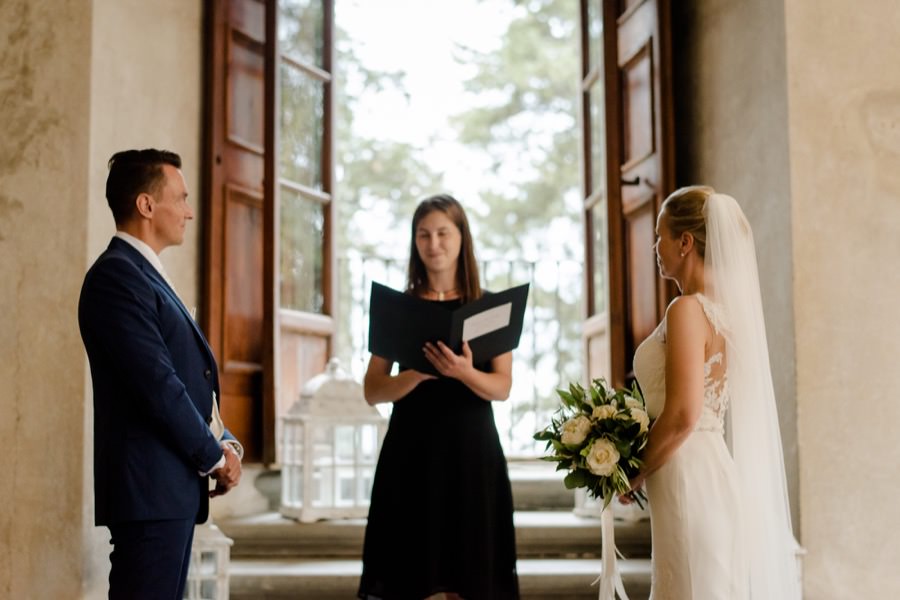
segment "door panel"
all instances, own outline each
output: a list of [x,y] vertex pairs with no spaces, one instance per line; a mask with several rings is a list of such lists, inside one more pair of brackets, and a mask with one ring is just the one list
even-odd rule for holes
[[614,377],[620,385],[632,378],[632,362],[635,349],[653,330],[662,317],[671,294],[670,289],[659,277],[653,247],[656,216],[662,201],[674,188],[674,149],[670,79],[667,74],[670,62],[669,0],[644,0],[629,3],[607,34],[617,36],[611,45],[617,50],[615,71],[609,70],[608,93],[619,98],[613,106],[620,112],[611,114],[619,125],[620,141],[615,150],[616,166],[608,184],[617,192],[610,197],[610,226],[620,228],[623,247],[618,264],[612,267],[623,271],[621,288],[613,291],[611,301],[619,309],[614,311],[619,317],[611,326],[620,329],[613,350]]
[[[589,377],[606,376],[614,386],[624,385],[632,376],[633,351],[660,321],[673,290],[658,277],[654,251],[655,221],[659,206],[674,185],[674,153],[671,99],[669,0],[582,0],[583,91],[586,96],[582,114],[585,125],[584,161],[587,283],[589,294],[608,294],[608,300],[591,296],[584,326]],[[596,123],[598,112],[590,102],[604,98],[604,123]],[[606,241],[608,265],[605,271],[596,254]],[[597,161],[605,161],[605,182],[596,182]],[[596,136],[603,136],[605,156],[598,156]],[[602,32],[602,44],[596,43],[589,32]],[[605,210],[605,220],[597,217],[598,210]],[[599,285],[605,274],[607,286]],[[589,56],[602,51],[602,57]],[[598,80],[602,89],[594,89]]]
[[635,211],[627,214],[625,219],[626,261],[628,313],[631,317],[627,323],[626,338],[629,347],[636,348],[653,330],[660,319],[657,311],[656,284],[657,272],[655,260],[648,260],[648,250],[655,241],[655,222],[656,214],[654,203],[651,197]]
[[262,210],[263,200],[261,195],[229,185],[226,189],[224,258],[225,269],[229,276],[223,282],[223,360],[226,373],[235,362],[250,365],[260,371],[263,343],[263,297],[261,285],[247,285],[243,282],[258,280],[263,257],[262,231]]
[[653,91],[651,83],[653,68],[650,44],[643,46],[621,69],[622,85],[623,128],[622,161],[625,169],[639,163],[653,154],[654,150],[653,106]]
[[333,178],[332,122],[333,0],[220,0],[206,3],[205,152],[203,322],[220,366],[223,420],[245,445],[245,461],[277,461],[277,421],[297,398],[303,382],[322,372],[329,356],[335,302],[331,287],[333,263],[332,204]]
[[222,397],[221,408],[223,420],[245,447],[245,461],[260,461],[263,457],[263,383],[265,347],[272,344],[272,337],[264,325],[264,250],[267,240],[264,230],[263,213],[267,202],[263,184],[266,156],[265,93],[265,4],[258,0],[228,0],[207,4],[208,42],[207,48],[206,187],[204,226],[206,248],[204,278],[205,325],[219,365]]

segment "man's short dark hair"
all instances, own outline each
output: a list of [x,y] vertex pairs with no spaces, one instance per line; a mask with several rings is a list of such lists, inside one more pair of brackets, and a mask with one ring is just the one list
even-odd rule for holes
[[106,183],[106,196],[117,225],[127,222],[135,212],[135,200],[140,193],[154,193],[165,180],[162,167],[166,164],[181,169],[181,159],[179,155],[171,151],[153,149],[129,150],[116,153],[108,160],[109,173]]

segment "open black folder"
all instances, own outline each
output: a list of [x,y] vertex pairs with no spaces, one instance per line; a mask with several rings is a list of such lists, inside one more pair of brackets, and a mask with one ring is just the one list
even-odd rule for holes
[[529,286],[525,284],[497,293],[487,293],[478,299],[453,310],[373,282],[371,290],[369,332],[369,349],[371,353],[424,373],[438,374],[422,351],[425,343],[442,341],[456,353],[461,354],[463,340],[467,341],[473,354],[473,363],[479,365],[518,346],[521,334]]

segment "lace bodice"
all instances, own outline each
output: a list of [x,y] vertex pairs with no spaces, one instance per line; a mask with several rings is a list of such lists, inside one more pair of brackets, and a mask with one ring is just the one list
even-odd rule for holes
[[[658,417],[665,405],[665,365],[666,319],[664,318],[650,336],[640,344],[635,354],[634,365],[635,374],[645,399],[649,415],[652,419]],[[724,432],[724,422],[729,402],[729,395],[725,356],[723,352],[716,352],[707,358],[704,364],[704,404],[702,413],[695,427],[695,431],[705,431]],[[709,322],[718,335],[725,331],[726,325],[725,315],[719,306],[700,294],[692,296],[699,301]]]

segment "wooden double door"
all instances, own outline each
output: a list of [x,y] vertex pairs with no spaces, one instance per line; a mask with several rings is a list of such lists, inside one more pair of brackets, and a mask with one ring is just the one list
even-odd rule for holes
[[674,135],[671,67],[670,0],[582,0],[582,108],[584,132],[584,175],[587,314],[584,331],[588,377],[605,377],[618,387],[631,380],[634,349],[656,328],[675,289],[658,277],[654,249],[656,216],[663,199],[675,188]]
[[333,332],[332,251],[332,62],[333,1],[327,0],[211,0],[206,3],[204,186],[203,199],[204,247],[202,255],[203,310],[200,318],[219,363],[223,419],[245,447],[245,460],[256,462],[277,461],[278,419],[299,396],[301,383],[325,369]]
[[[203,286],[202,323],[220,364],[224,419],[246,447],[248,460],[270,462],[277,460],[277,419],[298,396],[301,383],[324,369],[335,328],[333,221],[332,108],[333,2],[329,0],[211,0],[206,3],[206,79]],[[653,249],[655,220],[661,201],[675,187],[671,71],[670,0],[581,0],[583,153],[586,268],[586,317],[584,333],[588,375],[606,377],[617,386],[629,380],[634,350],[660,320],[674,289],[658,279]],[[285,231],[280,227],[292,205],[310,221],[302,233],[313,240],[306,251],[317,268],[300,283],[314,293],[296,307],[282,306],[282,298],[293,297],[298,289],[285,287]],[[308,48],[280,38],[284,31],[307,31]],[[290,129],[299,114],[308,126],[296,135]],[[307,105],[282,107],[291,98],[301,98]],[[284,85],[297,83],[294,93],[286,93]]]

